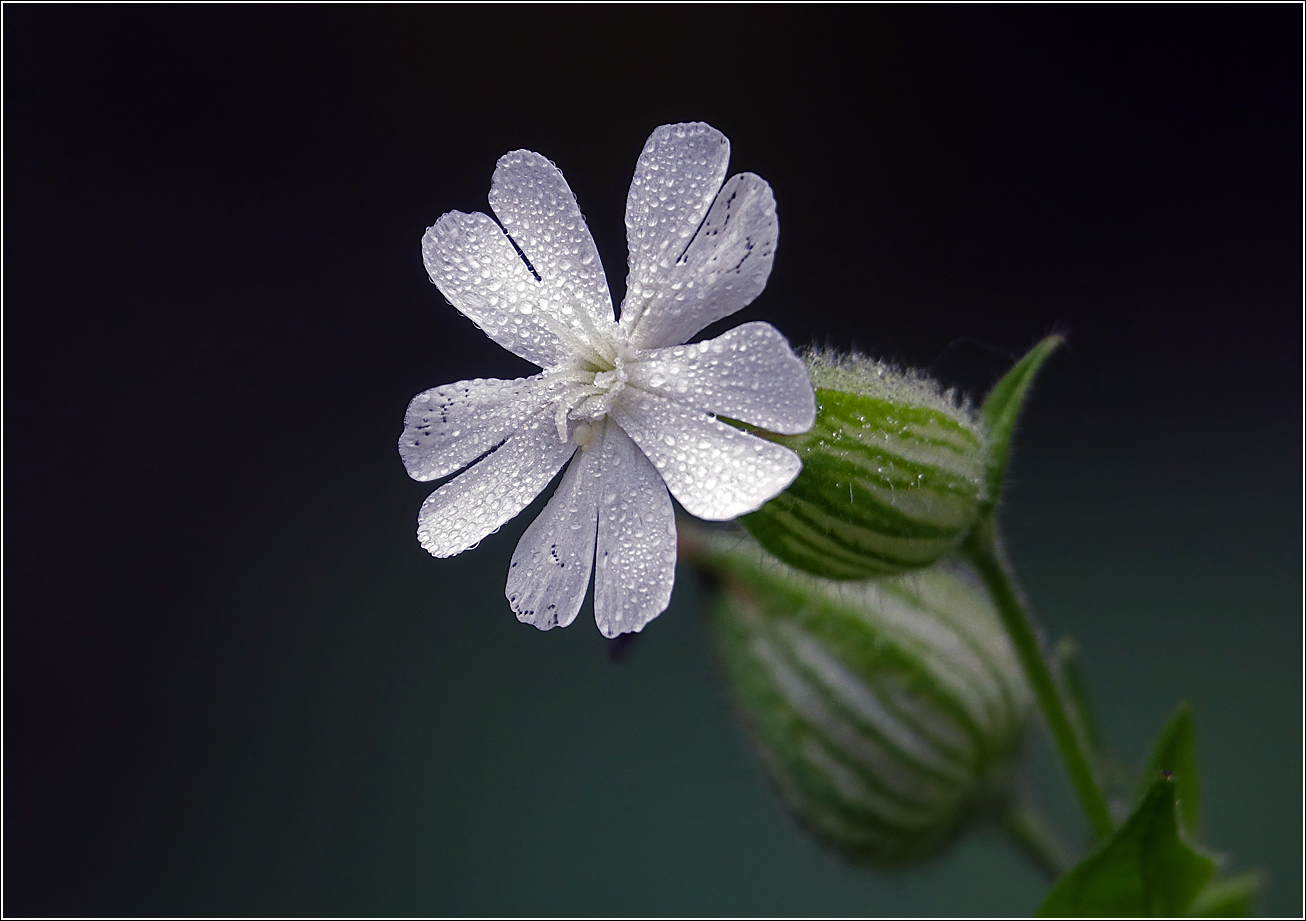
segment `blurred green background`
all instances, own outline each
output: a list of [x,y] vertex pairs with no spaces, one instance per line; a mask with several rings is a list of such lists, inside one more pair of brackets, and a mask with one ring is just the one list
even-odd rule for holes
[[[714,668],[699,585],[682,569],[671,607],[615,662],[588,618],[547,635],[516,623],[502,595],[511,548],[541,503],[463,556],[434,561],[415,543],[414,515],[431,486],[408,481],[394,449],[409,397],[459,378],[529,373],[446,305],[420,267],[419,236],[445,210],[483,210],[495,157],[522,146],[554,158],[576,191],[620,299],[625,191],[642,141],[658,123],[702,118],[732,138],[732,172],[753,169],[772,183],[780,207],[781,243],[768,291],[732,322],[766,318],[792,338],[922,365],[976,396],[1046,331],[1065,332],[1070,346],[1048,364],[1019,433],[1002,520],[1015,566],[1050,637],[1075,634],[1113,752],[1132,768],[1180,698],[1196,705],[1208,844],[1239,869],[1266,869],[1265,912],[1297,917],[1302,909],[1301,9],[1297,8],[526,9],[73,8],[5,7],[5,911],[10,914],[1003,915],[1031,912],[1045,886],[997,834],[980,830],[922,869],[889,873],[848,867],[802,836],[768,790]],[[1082,833],[1053,759],[1036,739],[1026,782],[1073,838]]]

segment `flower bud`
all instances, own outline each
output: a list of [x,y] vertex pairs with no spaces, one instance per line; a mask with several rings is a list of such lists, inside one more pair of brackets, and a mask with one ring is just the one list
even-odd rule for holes
[[825,578],[853,580],[894,573],[929,565],[951,551],[977,521],[985,498],[987,452],[984,430],[970,409],[928,378],[869,359],[818,352],[805,356],[816,394],[817,415],[814,427],[804,435],[772,437],[801,455],[804,468],[788,489],[740,521],[769,552],[792,565]]
[[766,557],[752,544],[723,549],[719,542],[690,558],[721,577],[721,590],[713,611],[713,633],[741,715],[775,787],[803,825],[823,841],[853,860],[891,864],[911,863],[942,848],[984,807],[1001,804],[1011,763],[1026,724],[1032,698],[991,601],[969,571],[950,561],[908,574],[860,583],[816,579]]

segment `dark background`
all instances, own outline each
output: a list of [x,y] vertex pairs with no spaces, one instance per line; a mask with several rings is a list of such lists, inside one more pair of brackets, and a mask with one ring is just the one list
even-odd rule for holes
[[[617,663],[588,619],[545,635],[516,622],[501,594],[509,554],[533,510],[455,560],[430,559],[415,542],[415,512],[431,487],[408,480],[394,450],[408,399],[437,383],[528,372],[445,303],[421,267],[419,237],[446,210],[482,211],[496,157],[516,147],[541,151],[562,167],[589,220],[616,296],[624,289],[624,197],[643,139],[662,122],[707,120],[733,140],[732,171],[754,170],[774,186],[783,234],[768,290],[733,322],[767,318],[796,342],[852,347],[926,368],[977,396],[1039,336],[1061,330],[1070,346],[1048,365],[1020,434],[1004,519],[1013,558],[1049,634],[1077,634],[1114,751],[1131,766],[1181,697],[1197,705],[1208,845],[1270,875],[1263,911],[1301,912],[1301,130],[1301,8],[1277,7],[539,8],[4,7],[4,910],[9,914],[1005,914],[1031,911],[1044,885],[996,835],[976,833],[922,871],[886,874],[849,868],[804,838],[775,805],[733,720],[706,641],[700,590],[683,571],[672,606]],[[1036,744],[1031,784],[1062,818],[1075,814],[1047,751]]]

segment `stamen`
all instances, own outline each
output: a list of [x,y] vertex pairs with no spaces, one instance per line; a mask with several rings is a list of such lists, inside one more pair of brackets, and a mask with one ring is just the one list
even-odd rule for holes
[[567,406],[560,402],[557,407],[555,413],[555,423],[560,442],[566,442],[568,438],[567,427],[567,414],[569,410]]
[[565,398],[558,401],[555,410],[555,422],[560,440],[565,443],[568,439],[567,424],[570,412],[579,403],[592,396],[604,393],[604,389],[591,386],[579,386],[572,389]]

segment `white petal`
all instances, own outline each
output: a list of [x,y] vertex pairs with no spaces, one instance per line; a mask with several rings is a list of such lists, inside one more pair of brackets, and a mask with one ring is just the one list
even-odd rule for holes
[[544,630],[570,624],[578,613],[588,588],[594,559],[600,489],[599,478],[601,463],[598,451],[592,450],[577,452],[548,504],[523,535],[514,553],[507,578],[506,595],[519,620]]
[[650,136],[638,160],[627,199],[625,219],[629,249],[627,291],[622,310],[622,324],[630,331],[650,298],[658,290],[670,266],[682,255],[722,185],[729,160],[729,141],[723,134],[703,122],[659,126]]
[[546,287],[531,273],[501,228],[487,214],[453,212],[444,215],[426,231],[422,241],[423,258],[430,277],[449,302],[501,346],[541,367],[554,367],[570,349],[561,344],[546,311]]
[[419,513],[418,537],[422,546],[438,558],[452,556],[470,548],[515,516],[539,494],[576,449],[574,442],[559,440],[553,417],[546,415],[515,434],[490,455],[435,491],[424,503]]
[[665,484],[651,463],[618,425],[606,424],[602,452],[601,500],[599,509],[595,577],[595,618],[600,631],[609,638],[640,630],[667,607],[673,589],[677,551],[674,512]]
[[[636,322],[626,326],[633,344],[639,348],[656,348],[683,343],[710,323],[741,310],[763,290],[771,270],[778,234],[775,203],[768,183],[752,173],[734,175],[724,185],[687,248],[669,256],[658,264],[659,273],[645,282],[640,296],[645,300]],[[628,312],[623,304],[623,326]]]
[[688,405],[779,433],[796,434],[809,430],[816,419],[813,387],[803,362],[794,354],[785,337],[769,323],[747,323],[709,341],[656,350],[627,366],[630,384]]
[[775,443],[739,431],[691,407],[628,387],[612,410],[613,416],[653,463],[671,491],[689,513],[706,520],[726,520],[754,510],[786,488],[802,467],[796,453]]
[[595,244],[574,196],[559,169],[543,155],[520,149],[499,159],[489,197],[490,204],[506,230],[541,277],[548,303],[541,306],[584,337],[584,326],[578,325],[573,310],[585,310],[590,320],[609,325],[614,317],[607,281]]
[[417,395],[410,403],[405,418],[405,430],[399,441],[399,452],[410,477],[420,481],[434,480],[451,474],[503,442],[508,436],[539,414],[552,389],[536,376],[514,380],[480,379],[463,381],[434,388]]

